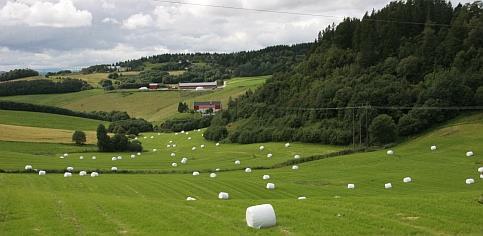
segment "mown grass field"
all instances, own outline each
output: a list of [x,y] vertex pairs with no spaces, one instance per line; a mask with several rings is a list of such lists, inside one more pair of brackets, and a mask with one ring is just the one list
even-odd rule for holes
[[[291,170],[290,166],[275,169],[253,170],[250,174],[243,171],[221,171],[216,178],[210,178],[207,170],[199,176],[179,173],[167,174],[126,174],[104,171],[96,178],[75,176],[68,178],[52,173],[43,176],[32,174],[0,174],[0,185],[3,191],[0,195],[0,232],[5,235],[85,234],[173,235],[385,235],[482,235],[483,204],[476,202],[483,192],[483,180],[479,179],[477,168],[483,165],[483,120],[481,114],[469,118],[459,119],[431,132],[394,147],[395,156],[387,156],[385,150],[336,157],[300,164],[300,170]],[[241,167],[266,165],[291,158],[293,153],[298,152],[303,156],[316,152],[330,151],[331,147],[295,143],[289,148],[284,148],[282,143],[268,143],[265,151],[260,152],[257,145],[234,145],[222,144],[217,152],[212,143],[202,141],[199,131],[185,135],[165,134],[141,139],[148,149],[159,147],[159,152],[147,152],[132,160],[126,155],[121,161],[104,160],[110,156],[98,154],[98,159],[87,164],[96,168],[105,164],[123,169],[136,169],[156,165],[160,168],[173,169],[165,165],[186,155],[189,159],[188,164],[174,169],[232,168],[235,154],[242,162]],[[77,171],[89,167],[78,160],[81,150],[69,145],[51,147],[52,151],[40,155],[34,153],[36,149],[45,150],[49,148],[32,147],[28,144],[0,142],[6,150],[18,153],[17,149],[26,146],[23,153],[0,158],[2,169],[21,169],[28,163],[40,169],[47,165],[54,169],[73,165]],[[254,230],[245,225],[245,211],[248,206],[264,203],[273,204],[277,215],[277,226],[268,229]],[[171,140],[179,144],[176,157],[170,157],[164,146]],[[231,199],[223,201],[216,198],[219,191],[229,192]],[[206,149],[191,151],[191,146],[202,142],[208,145]],[[69,157],[61,161],[55,154],[70,152]],[[276,183],[276,190],[264,189],[267,182]],[[474,178],[477,183],[470,185],[465,184],[465,178]],[[402,178],[412,176],[413,183],[403,183]],[[469,149],[475,152],[474,158],[464,156]],[[347,183],[354,183],[357,187],[353,190],[346,189]],[[384,189],[384,183],[392,182],[393,189]],[[269,160],[263,154],[274,152],[273,160]],[[196,197],[198,201],[185,201],[187,196]],[[262,180],[264,173],[271,176],[270,181]],[[437,151],[430,151],[430,145],[438,145]],[[297,196],[306,196],[308,200],[297,200]],[[191,134],[192,140],[186,139]]]
[[235,78],[228,81],[228,85],[223,89],[212,91],[158,91],[154,92],[122,91],[106,92],[101,89],[95,89],[75,93],[61,94],[35,95],[28,95],[5,97],[1,97],[0,99],[13,101],[56,106],[82,111],[107,111],[118,110],[128,112],[130,116],[138,117],[142,117],[150,121],[162,121],[172,116],[177,113],[177,107],[179,102],[186,102],[190,104],[195,100],[199,101],[214,100],[220,100],[226,105],[229,97],[236,97],[244,93],[249,89],[254,89],[262,85],[269,76],[259,76],[261,77]]
[[[47,128],[43,128],[24,126],[10,125],[0,124],[0,140],[7,141],[14,141],[35,142],[58,143],[72,143],[72,138],[73,130],[55,129]],[[85,131],[87,144],[94,144],[97,142],[96,135],[95,131]]]

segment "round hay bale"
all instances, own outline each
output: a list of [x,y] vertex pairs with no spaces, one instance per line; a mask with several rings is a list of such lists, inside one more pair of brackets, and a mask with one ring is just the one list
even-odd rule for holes
[[79,159],[82,160],[85,158],[82,156],[80,156]]
[[393,150],[389,150],[385,153],[387,153],[387,155],[394,155],[394,151]]
[[87,174],[87,172],[85,171],[80,171],[79,174],[79,176],[86,176]]
[[196,149],[196,147],[192,147],[192,151],[195,151]]
[[58,158],[63,159],[64,159],[64,156],[61,156]]
[[174,162],[170,165],[173,167],[177,167],[177,163]]
[[262,151],[266,148],[264,146],[260,146],[259,149],[261,151]]
[[215,173],[210,173],[210,177],[213,178],[217,177],[217,174]]
[[242,163],[238,160],[237,159],[234,163],[236,164],[234,165],[240,165]]
[[479,173],[483,173],[483,167],[479,167],[478,170]]
[[300,200],[306,200],[306,197],[305,196],[301,196],[296,199]]
[[219,172],[220,170],[220,168],[216,168],[215,171]]
[[430,148],[431,151],[435,151],[437,149],[436,145],[432,145]]
[[271,190],[275,189],[275,184],[273,183],[267,183],[266,186],[267,189]]
[[347,187],[349,189],[355,189],[355,184],[348,184]]
[[285,146],[286,148],[290,147],[290,143],[286,143]]
[[175,153],[171,153],[170,155],[171,157],[175,157],[177,155]]
[[122,156],[117,156],[117,160],[122,160]]
[[175,135],[178,135],[178,133],[175,133]]
[[200,148],[205,148],[205,145],[203,143],[201,146],[200,144]]
[[32,168],[32,165],[26,165],[25,168],[25,170],[29,171],[32,170],[33,166]]
[[195,171],[191,174],[194,176],[198,176],[201,174],[197,171]]
[[137,158],[135,157],[137,156],[133,154],[129,157],[131,157],[131,159]]
[[181,163],[182,164],[186,164],[188,160],[187,158],[182,158]]
[[191,140],[193,138],[189,137],[188,136],[188,140]]
[[172,146],[169,144],[165,146],[168,148],[170,148]]
[[387,183],[384,185],[385,189],[389,189],[392,188],[392,184],[391,183]]
[[248,207],[246,211],[246,221],[248,226],[252,228],[259,229],[264,228],[271,227],[276,225],[276,217],[275,212],[271,204],[263,204],[259,205]]
[[42,175],[46,175],[46,171],[42,170],[41,170],[37,173],[42,176]]
[[182,129],[181,133],[185,133],[184,129],[183,131]]
[[111,159],[112,161],[116,161],[117,159],[117,157],[112,157]]
[[292,168],[292,170],[298,170],[299,168],[299,166],[297,165],[293,165]]
[[483,179],[483,174],[480,174],[480,179]]
[[270,175],[263,175],[262,178],[263,180],[267,180],[270,179]]
[[224,200],[228,200],[229,198],[229,194],[225,192],[220,192],[218,196],[219,199]]
[[72,167],[67,167],[66,170],[69,172],[71,172],[75,169]]
[[99,176],[98,172],[93,172],[89,175],[92,177],[96,177]]
[[72,173],[68,172],[65,172],[64,175],[64,177],[72,177]]
[[91,158],[92,160],[96,160],[96,156],[92,156]]
[[271,158],[273,156],[272,153],[268,153],[267,156],[267,158]]
[[220,143],[217,143],[214,145],[219,146],[220,146]]
[[403,180],[404,183],[408,183],[412,182],[412,178],[410,177],[407,177],[403,178]]
[[245,171],[245,173],[251,173],[252,172],[251,168],[246,168]]
[[151,151],[156,152],[157,152],[157,149],[154,149]]
[[475,182],[473,178],[469,178],[467,179],[466,179],[465,183],[469,185],[470,184],[474,184],[474,182]]
[[142,154],[139,152],[135,155],[140,156]]
[[193,201],[198,200],[196,198],[189,196],[185,199],[188,201]]
[[171,140],[169,140],[169,143],[172,144],[174,142]]
[[172,144],[172,146],[174,149],[177,145],[176,144]]
[[116,171],[119,169],[116,167],[111,167],[111,171],[115,172]]
[[294,154],[294,159],[300,159],[302,157],[300,155],[296,154],[295,156]]
[[466,156],[469,157],[470,157],[474,156],[474,152],[472,151],[468,151],[467,153],[466,151]]
[[63,155],[64,157],[68,157],[68,153],[64,153]]

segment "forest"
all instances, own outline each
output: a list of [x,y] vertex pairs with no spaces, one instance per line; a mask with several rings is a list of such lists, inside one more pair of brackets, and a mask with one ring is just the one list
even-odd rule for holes
[[[402,137],[419,133],[459,114],[460,110],[436,109],[442,107],[483,106],[483,4],[479,1],[469,4],[453,6],[450,2],[438,0],[410,0],[392,2],[382,9],[365,14],[361,19],[347,18],[337,25],[330,25],[319,33],[316,41],[304,59],[290,70],[279,71],[260,89],[248,92],[239,98],[229,101],[229,108],[214,118],[205,136],[209,139],[243,143],[274,141],[299,141],[332,144],[350,144],[355,136],[360,143],[381,144],[390,143]],[[380,131],[391,129],[390,136]]]
[[43,79],[28,80],[12,81],[0,83],[0,96],[26,95],[31,94],[48,94],[63,93],[76,92],[84,90],[92,89],[92,87],[85,81],[77,79],[68,78],[66,77],[53,80]]
[[1,74],[0,75],[0,82],[4,81],[8,81],[18,79],[34,76],[38,76],[39,74],[37,71],[29,69],[15,69]]

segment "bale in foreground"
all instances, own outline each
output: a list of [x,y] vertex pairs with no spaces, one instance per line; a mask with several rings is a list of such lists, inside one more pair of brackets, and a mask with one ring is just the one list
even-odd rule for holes
[[257,229],[269,227],[276,225],[276,217],[275,212],[271,204],[263,204],[259,205],[248,207],[246,211],[246,221],[248,226]]

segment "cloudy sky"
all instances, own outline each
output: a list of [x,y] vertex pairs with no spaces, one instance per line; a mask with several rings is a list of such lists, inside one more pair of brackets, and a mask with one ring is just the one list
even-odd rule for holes
[[312,41],[320,30],[333,22],[337,23],[345,16],[360,17],[368,10],[383,8],[390,0],[346,0],[342,1],[326,0],[178,0],[183,2],[280,11],[299,12],[322,15],[327,15],[332,17],[308,16],[268,13],[176,4],[153,0],[0,0],[0,71],[27,67],[37,69],[60,68],[73,69],[89,65],[114,62],[157,54],[173,52],[228,52],[257,49],[276,44],[288,44]]

